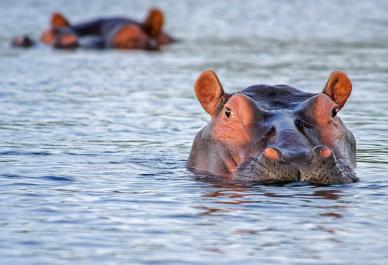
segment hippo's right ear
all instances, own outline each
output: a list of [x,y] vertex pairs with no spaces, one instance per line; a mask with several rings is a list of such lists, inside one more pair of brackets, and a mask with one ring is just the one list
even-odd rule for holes
[[160,9],[154,8],[149,11],[149,12],[143,24],[143,28],[147,34],[148,34],[152,37],[156,37],[160,35],[162,33],[164,22],[164,16],[163,12]]
[[206,112],[212,116],[216,115],[218,105],[220,104],[221,100],[225,93],[219,80],[216,74],[212,70],[208,70],[201,73],[201,74],[196,81],[194,89],[195,89],[196,96],[202,106]]
[[343,107],[351,93],[352,89],[352,85],[350,80],[348,76],[343,72],[339,71],[334,71],[330,76],[327,82],[323,91],[323,93],[324,93],[329,96],[332,100],[338,104],[340,110]]

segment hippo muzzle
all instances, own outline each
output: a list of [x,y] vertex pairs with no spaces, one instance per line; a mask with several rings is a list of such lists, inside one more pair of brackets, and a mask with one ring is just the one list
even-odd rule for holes
[[358,178],[352,168],[344,161],[336,158],[333,152],[326,146],[315,146],[305,158],[299,158],[295,160],[284,155],[278,148],[272,147],[267,147],[259,157],[250,159],[248,162],[242,164],[235,173],[237,179],[245,181],[265,183],[286,183],[296,181],[306,182],[318,185],[345,184],[357,182]]

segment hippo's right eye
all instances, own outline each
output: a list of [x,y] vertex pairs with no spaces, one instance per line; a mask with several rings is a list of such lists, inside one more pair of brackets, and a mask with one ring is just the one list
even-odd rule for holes
[[230,117],[232,114],[232,110],[229,108],[225,108],[224,114],[225,112],[226,117],[230,118]]
[[337,116],[338,112],[338,108],[337,107],[333,109],[331,114],[333,119],[334,118]]

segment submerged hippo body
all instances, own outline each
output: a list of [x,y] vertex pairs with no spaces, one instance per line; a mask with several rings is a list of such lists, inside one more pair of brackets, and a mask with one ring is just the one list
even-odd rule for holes
[[195,85],[196,96],[207,113],[211,115],[211,121],[195,137],[188,161],[188,167],[195,171],[246,181],[252,181],[264,183],[283,183],[295,181],[302,181],[320,185],[351,183],[358,181],[353,169],[356,165],[356,142],[354,136],[345,126],[337,114],[344,105],[350,94],[352,87],[349,78],[343,72],[333,72],[330,77],[322,93],[317,94],[307,93],[286,85],[254,85],[233,94],[225,93],[215,73],[211,71],[206,71],[200,75]]

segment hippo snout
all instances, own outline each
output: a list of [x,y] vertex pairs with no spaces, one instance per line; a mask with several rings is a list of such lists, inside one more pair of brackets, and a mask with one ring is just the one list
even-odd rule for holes
[[356,182],[359,180],[352,168],[348,164],[345,160],[341,159],[337,159],[331,149],[324,145],[320,145],[313,148],[310,153],[306,162],[300,165],[300,181],[321,185],[340,184],[344,184]]
[[284,155],[278,148],[272,147],[267,147],[259,157],[251,159],[239,167],[237,178],[246,181],[252,181],[266,183],[285,183],[300,180],[300,173],[299,169],[290,163],[288,159],[285,159]]
[[307,155],[301,156],[289,156],[276,147],[267,147],[259,157],[251,159],[239,167],[237,174],[237,178],[246,181],[252,181],[264,183],[286,183],[296,181],[306,182],[319,185],[343,184],[357,182],[358,178],[353,170],[346,162],[336,158],[331,149],[324,145],[320,145],[313,148]]

